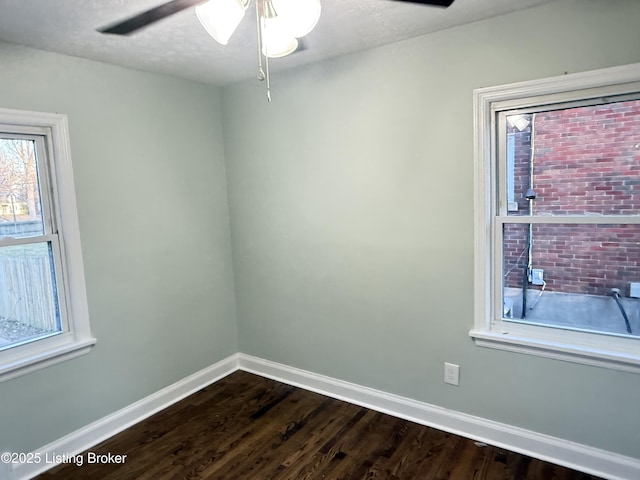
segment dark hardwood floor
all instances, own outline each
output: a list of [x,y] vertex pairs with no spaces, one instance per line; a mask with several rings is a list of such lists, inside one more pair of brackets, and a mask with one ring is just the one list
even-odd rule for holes
[[[236,372],[229,376],[83,453],[80,462],[60,465],[38,477],[42,479],[140,480],[189,479],[293,480],[338,479],[439,480],[450,479],[473,480],[489,479],[504,480],[595,480],[591,476],[490,446],[479,446],[473,441],[244,372]],[[111,462],[124,459],[124,463],[88,463],[97,454],[111,454]]]

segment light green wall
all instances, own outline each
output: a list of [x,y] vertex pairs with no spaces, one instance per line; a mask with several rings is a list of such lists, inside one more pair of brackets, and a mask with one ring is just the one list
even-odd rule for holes
[[[467,334],[473,323],[473,128],[472,92],[475,88],[640,62],[640,3],[636,0],[566,0],[274,75],[272,104],[266,103],[262,86],[252,80],[223,89],[223,114],[232,232],[240,348],[242,352],[471,414],[640,458],[640,379],[638,375],[476,347]],[[444,361],[461,364],[461,387],[445,385],[442,379]]]
[[68,114],[91,327],[98,343],[88,355],[0,384],[0,451],[31,451],[208,366],[238,351],[221,119],[220,92],[217,88],[190,82],[0,43],[0,107],[64,113]]
[[[472,324],[473,225],[472,92],[474,88],[640,61],[640,2],[633,0],[566,0],[273,76],[273,103],[266,104],[261,84],[251,81],[225,88],[221,97],[217,88],[0,43],[0,107],[62,112],[68,114],[92,329],[99,342],[89,355],[0,384],[0,450],[30,451],[129,404],[231,354],[240,351],[457,410],[640,458],[640,378],[636,375],[475,347],[467,334]],[[446,386],[442,381],[442,362],[461,364],[461,387]],[[234,318],[234,268],[236,285],[239,346]],[[228,188],[233,240],[229,239]]]

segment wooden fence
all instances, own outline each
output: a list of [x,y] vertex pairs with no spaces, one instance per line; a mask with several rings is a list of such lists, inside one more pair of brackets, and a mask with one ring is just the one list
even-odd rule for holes
[[19,321],[30,326],[53,332],[58,330],[57,300],[50,258],[44,255],[19,256],[21,257],[0,256],[0,317]]

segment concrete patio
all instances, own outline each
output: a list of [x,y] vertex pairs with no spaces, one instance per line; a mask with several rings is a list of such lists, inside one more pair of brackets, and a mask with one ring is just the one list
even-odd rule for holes
[[[620,334],[628,334],[623,316],[614,298],[610,296],[601,296],[574,294],[527,289],[527,309],[525,321],[530,322]],[[621,303],[625,310],[634,336],[640,336],[640,298],[620,298]],[[521,319],[522,305],[522,290],[518,288],[505,288],[505,304],[512,305],[511,312],[506,313],[505,318]]]

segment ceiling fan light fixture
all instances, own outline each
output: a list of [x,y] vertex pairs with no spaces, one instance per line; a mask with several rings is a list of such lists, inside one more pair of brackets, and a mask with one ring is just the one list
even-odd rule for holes
[[210,0],[195,7],[195,11],[198,19],[202,25],[211,36],[222,45],[227,45],[230,38],[237,28],[244,16],[247,4],[241,0]]
[[[258,50],[258,80],[266,82],[267,99],[271,102],[269,72],[269,58],[282,57],[294,52],[299,47],[298,39],[311,32],[319,20],[321,9],[320,0],[255,0],[256,23]],[[163,19],[190,8],[195,7],[197,18],[209,34],[222,45],[226,45],[242,20],[252,0],[166,0],[161,4],[111,25],[98,29],[101,34],[128,35]],[[399,0],[434,6],[449,7],[455,0]]]
[[280,15],[272,18],[263,18],[262,39],[262,54],[270,58],[280,58],[288,55],[294,52],[298,46],[298,40],[292,35],[283,23]]
[[321,11],[321,5],[320,0],[271,0],[274,8],[278,16],[283,22],[292,36],[299,38],[304,36],[311,32],[316,25],[320,17]]

